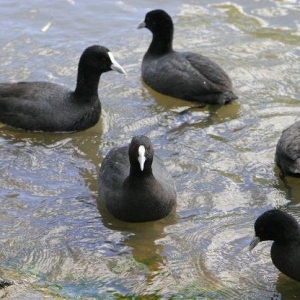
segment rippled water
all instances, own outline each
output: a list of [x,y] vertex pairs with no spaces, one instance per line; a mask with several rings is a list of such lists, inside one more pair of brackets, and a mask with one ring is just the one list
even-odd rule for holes
[[[300,188],[299,179],[288,178],[286,186],[278,179],[278,170],[274,164],[275,147],[282,130],[300,118],[300,4],[297,0],[243,1],[193,0],[159,1],[76,1],[23,1],[1,0],[0,25],[1,30],[0,81],[5,82],[28,80],[46,80],[74,87],[79,56],[88,45],[101,44],[109,48],[128,73],[127,78],[112,71],[102,76],[99,88],[103,110],[101,121],[94,127],[84,132],[67,134],[29,133],[4,126],[0,127],[0,178],[1,184],[0,233],[0,261],[2,267],[18,272],[23,280],[30,279],[35,289],[47,288],[55,295],[70,299],[291,299],[300,295],[300,284],[280,274],[269,259],[270,243],[261,244],[251,255],[247,248],[253,234],[253,222],[260,213],[275,206],[283,206],[300,220]],[[178,204],[175,212],[163,220],[142,224],[131,224],[116,220],[96,204],[97,192],[97,173],[103,157],[113,145],[126,145],[136,134],[147,134],[152,140],[157,154],[162,157],[176,182],[178,193]],[[167,10],[173,16],[175,27],[174,48],[180,50],[186,49],[204,54],[218,62],[231,75],[239,100],[223,107],[208,107],[181,112],[190,107],[191,103],[162,96],[144,86],[140,79],[141,60],[151,40],[150,31],[136,29],[146,12],[157,7]]]

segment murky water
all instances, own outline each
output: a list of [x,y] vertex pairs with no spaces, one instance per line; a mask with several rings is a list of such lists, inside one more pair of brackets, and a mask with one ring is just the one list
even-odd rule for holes
[[[93,44],[100,44],[109,48],[128,73],[127,78],[112,71],[102,76],[99,89],[103,110],[101,121],[94,127],[84,132],[67,134],[29,133],[4,126],[0,127],[0,179],[1,183],[0,234],[0,266],[19,272],[23,279],[30,279],[36,287],[48,288],[56,295],[69,299],[292,299],[300,296],[300,284],[280,274],[269,259],[270,243],[261,244],[251,255],[247,248],[253,234],[253,222],[260,213],[275,206],[285,206],[300,222],[300,179],[289,178],[286,186],[278,179],[278,170],[274,164],[275,147],[282,130],[300,118],[300,4],[297,0],[243,1],[206,1],[202,0],[150,1],[129,0],[125,1],[24,1],[2,0],[0,6],[0,25],[1,31],[0,82],[46,80],[74,87],[79,56],[85,48]],[[176,182],[178,193],[178,204],[175,212],[163,220],[142,224],[131,224],[116,220],[96,204],[97,192],[97,173],[103,157],[113,145],[126,145],[136,134],[147,134],[152,140],[157,154],[162,157]],[[149,30],[135,30],[146,12],[155,8],[163,8],[173,16],[175,27],[174,48],[205,54],[220,64],[231,76],[239,100],[224,107],[207,107],[180,113],[189,107],[190,103],[161,96],[145,87],[140,80],[140,67],[142,58],[152,38]]]

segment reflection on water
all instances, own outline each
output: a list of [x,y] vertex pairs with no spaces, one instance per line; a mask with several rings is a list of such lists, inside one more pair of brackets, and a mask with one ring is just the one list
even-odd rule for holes
[[163,253],[164,249],[163,245],[155,242],[165,237],[166,237],[165,228],[177,222],[177,218],[174,209],[169,216],[156,222],[134,223],[125,222],[118,220],[113,217],[100,206],[98,208],[102,218],[103,225],[109,229],[124,233],[125,237],[122,243],[131,249],[132,249],[132,255],[136,262],[144,264],[151,271],[158,271],[163,262]]
[[275,170],[277,177],[278,175],[278,188],[283,191],[286,195],[286,198],[290,200],[291,202],[291,204],[296,205],[300,203],[300,194],[299,177],[297,177],[287,176],[284,180],[280,179],[279,173],[281,172],[277,166]]
[[[300,118],[300,53],[299,4],[294,1],[209,1],[177,0],[171,2],[151,1],[76,1],[43,2],[35,1],[19,2],[2,0],[0,14],[1,36],[0,81],[46,80],[74,87],[79,56],[86,47],[96,43],[107,46],[128,73],[127,77],[114,76],[113,71],[102,76],[99,91],[103,109],[100,123],[84,132],[62,134],[34,133],[26,132],[2,125],[0,129],[0,168],[1,196],[0,223],[1,227],[0,262],[2,267],[20,273],[14,277],[30,280],[30,286],[25,285],[24,299],[34,299],[30,290],[45,289],[45,296],[60,296],[67,299],[292,299],[299,294],[299,284],[280,274],[270,260],[270,243],[261,244],[250,254],[247,248],[253,234],[253,224],[258,215],[274,206],[286,208],[300,221],[299,206],[299,179],[288,177],[285,183],[280,179],[274,161],[275,147],[283,129]],[[177,210],[163,220],[141,224],[120,222],[96,205],[97,189],[97,175],[102,159],[113,146],[128,145],[133,135],[146,134],[151,138],[157,155],[161,157],[174,178],[178,192]],[[159,7],[166,10],[175,18],[174,48],[179,51],[188,50],[206,55],[222,66],[231,77],[239,99],[227,105],[199,108],[193,103],[160,95],[142,83],[140,77],[140,65],[151,38],[150,32],[136,30],[136,26],[150,9]],[[45,31],[40,30],[50,21],[52,25]]]
[[[283,274],[279,274],[276,284],[276,288],[278,292],[279,295],[285,300],[290,300],[298,298],[300,295],[300,283],[296,281],[289,278]],[[277,295],[277,298],[274,297],[273,299],[280,299]]]
[[[143,86],[147,91],[155,100],[155,105],[152,106],[153,110],[158,113],[166,112],[169,118],[180,119],[185,120],[185,125],[192,124],[196,123],[199,128],[206,127],[213,124],[220,123],[235,119],[239,117],[240,111],[240,105],[238,101],[232,101],[231,103],[221,106],[216,105],[212,106],[207,105],[203,107],[201,107],[194,102],[185,101],[161,94],[155,91],[143,82],[142,83]],[[147,97],[145,92],[143,89],[142,96],[145,100]],[[197,116],[198,111],[202,117],[199,121],[199,115]],[[198,119],[199,123],[192,119]],[[191,113],[195,111],[195,114]]]

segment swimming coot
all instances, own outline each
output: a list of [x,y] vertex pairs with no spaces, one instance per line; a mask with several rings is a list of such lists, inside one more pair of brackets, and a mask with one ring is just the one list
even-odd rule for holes
[[132,140],[129,146],[111,149],[101,164],[98,180],[99,200],[113,216],[121,220],[131,222],[141,222],[157,220],[163,218],[169,214],[176,202],[176,191],[173,179],[162,162],[155,154],[149,138],[145,136],[135,136]]
[[280,175],[283,179],[287,174],[293,175],[300,176],[300,120],[290,126],[282,132],[282,134],[277,144],[275,156],[275,160],[281,171]]
[[101,74],[108,71],[113,70],[125,74],[124,69],[115,61],[111,52],[106,47],[95,45],[86,49],[81,56],[78,67],[77,83],[75,91],[54,83],[46,82],[29,82],[7,83],[0,83],[0,121],[8,125],[27,130],[38,131],[59,132],[63,132],[84,130],[94,125],[98,122],[101,111],[101,105],[98,96],[98,86]]
[[224,104],[230,101],[238,98],[232,91],[232,83],[230,78],[222,68],[208,58],[199,54],[188,52],[177,52],[173,50],[172,42],[173,40],[173,23],[171,18],[164,10],[154,10],[147,13],[144,21],[139,24],[138,28],[147,28],[152,32],[153,36],[152,41],[142,61],[142,78],[146,84],[155,90],[163,94],[185,100],[208,104]]
[[298,223],[294,217],[282,211],[274,209],[267,211],[257,218],[254,226],[255,230],[255,235],[250,244],[249,249],[251,250],[260,242],[270,240],[274,241],[271,248],[271,257],[274,264],[282,273],[296,280],[300,281],[300,228]]

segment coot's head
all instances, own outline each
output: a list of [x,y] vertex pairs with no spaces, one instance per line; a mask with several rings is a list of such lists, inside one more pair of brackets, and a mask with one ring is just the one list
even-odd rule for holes
[[252,240],[249,246],[249,250],[252,250],[259,242],[263,241],[272,240],[279,243],[294,239],[299,239],[300,233],[299,225],[295,218],[288,214],[280,210],[275,209],[267,211],[257,218],[254,225],[255,232],[255,236]]
[[137,29],[144,28],[148,28],[153,34],[157,34],[161,33],[165,34],[169,34],[173,35],[173,22],[171,17],[163,10],[157,9],[158,10],[153,10],[147,13],[145,17],[145,20],[138,25]]
[[147,137],[142,135],[140,136],[135,136],[132,140],[129,147],[129,155],[130,163],[132,168],[139,171],[140,172],[151,170],[151,167],[153,159],[154,152],[150,139]]
[[113,70],[123,74],[127,74],[123,68],[120,64],[116,62],[112,53],[105,47],[97,45],[96,45],[88,47],[81,56],[79,63],[79,67],[83,67],[91,72],[93,71],[100,74],[109,71]]

